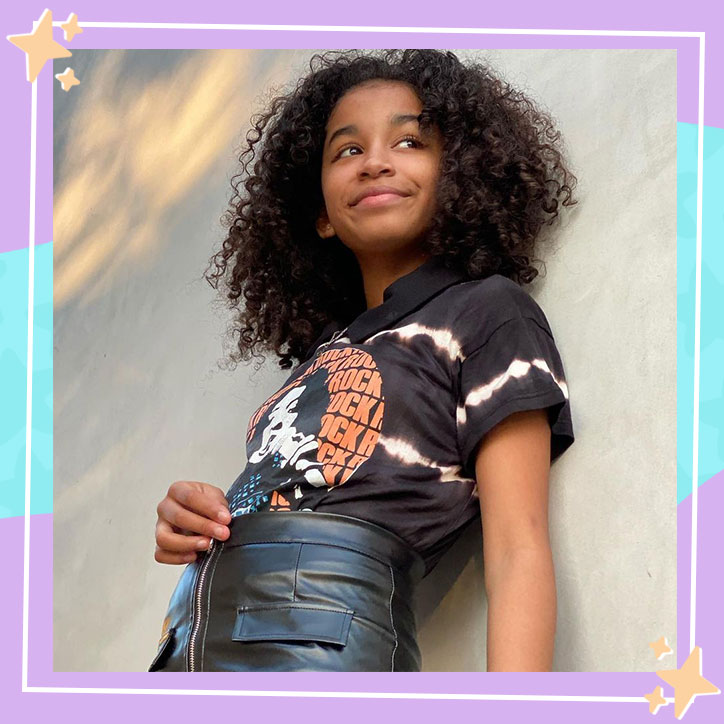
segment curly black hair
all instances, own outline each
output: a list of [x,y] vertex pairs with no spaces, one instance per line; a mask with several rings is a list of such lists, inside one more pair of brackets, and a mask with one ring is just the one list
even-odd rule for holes
[[463,64],[453,52],[430,49],[395,49],[380,51],[331,51],[311,56],[310,70],[289,93],[275,97],[264,112],[253,117],[239,161],[242,169],[231,178],[234,193],[222,221],[229,232],[220,250],[212,256],[204,276],[214,289],[224,280],[228,307],[238,312],[233,323],[239,349],[230,355],[233,362],[260,356],[261,350],[276,352],[282,370],[302,361],[307,350],[330,320],[346,325],[367,308],[357,258],[338,238],[321,240],[314,225],[324,203],[321,187],[321,163],[327,121],[338,100],[352,87],[373,79],[404,81],[414,89],[422,103],[421,130],[436,124],[443,137],[443,156],[437,191],[437,213],[422,243],[424,251],[473,281],[497,273],[526,285],[538,275],[533,256],[542,226],[556,220],[558,207],[576,204],[571,195],[577,181],[566,165],[560,136],[550,116],[482,63]]

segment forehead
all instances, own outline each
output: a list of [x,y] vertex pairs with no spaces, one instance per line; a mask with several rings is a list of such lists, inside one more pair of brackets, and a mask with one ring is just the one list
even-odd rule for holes
[[340,98],[330,114],[326,128],[330,130],[331,124],[361,113],[367,116],[372,112],[379,111],[390,113],[412,111],[419,113],[422,109],[422,104],[414,89],[406,83],[399,81],[372,80],[354,87],[349,90]]

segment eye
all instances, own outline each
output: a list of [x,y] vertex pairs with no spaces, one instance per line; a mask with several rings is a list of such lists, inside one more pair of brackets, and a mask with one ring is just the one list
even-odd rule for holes
[[[399,140],[396,145],[403,143],[411,143],[413,148],[420,148],[424,146],[424,144],[420,139],[413,135],[407,135]],[[353,144],[344,147],[334,156],[333,161],[344,157],[343,155],[346,151],[354,149],[359,149],[359,146]]]
[[398,143],[409,142],[413,143],[415,147],[421,147],[424,145],[421,140],[414,136],[408,135],[401,139]]
[[334,160],[343,157],[342,155],[345,151],[350,150],[355,148],[359,148],[359,147],[355,145],[351,145],[343,148],[335,155]]

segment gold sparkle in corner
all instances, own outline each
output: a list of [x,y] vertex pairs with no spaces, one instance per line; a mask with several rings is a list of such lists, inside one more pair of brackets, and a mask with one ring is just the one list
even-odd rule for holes
[[55,76],[61,83],[62,89],[67,92],[72,87],[76,85],[80,84],[80,80],[75,77],[73,69],[68,66],[62,74],[56,74]]
[[6,36],[8,40],[26,53],[26,77],[29,82],[34,82],[47,60],[55,58],[69,57],[73,54],[52,38],[52,12],[47,8],[41,16],[32,33]]
[[702,676],[702,650],[696,645],[680,669],[656,671],[657,675],[664,681],[675,688],[674,714],[676,718],[681,719],[697,695],[719,694],[720,690]]
[[68,42],[72,41],[75,35],[82,33],[83,29],[78,24],[78,19],[77,14],[71,13],[66,21],[59,25],[64,32],[64,40]]
[[663,636],[656,641],[649,643],[649,645],[653,650],[657,660],[661,659],[665,656],[672,653],[672,649],[668,645],[667,639]]
[[661,706],[665,706],[669,703],[663,696],[663,689],[661,686],[657,686],[651,693],[644,695],[644,698],[648,700],[650,713],[655,715]]

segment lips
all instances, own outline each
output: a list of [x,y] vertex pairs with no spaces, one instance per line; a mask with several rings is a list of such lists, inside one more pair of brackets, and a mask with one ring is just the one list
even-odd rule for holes
[[374,186],[363,190],[356,196],[350,205],[354,206],[360,202],[363,199],[369,196],[373,196],[387,194],[392,194],[403,197],[410,195],[402,191],[393,187],[385,186]]

